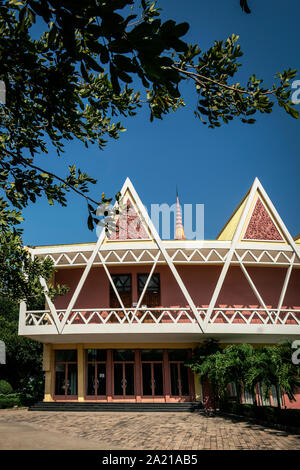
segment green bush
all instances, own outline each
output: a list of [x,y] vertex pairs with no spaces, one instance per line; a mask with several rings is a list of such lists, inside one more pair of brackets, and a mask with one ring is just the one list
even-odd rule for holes
[[13,393],[13,389],[11,385],[6,381],[4,380],[0,380],[0,395],[6,395],[11,394]]
[[300,410],[296,409],[280,409],[276,407],[266,406],[257,406],[249,404],[227,403],[223,403],[220,409],[222,411],[242,416],[249,418],[253,418],[268,424],[277,424],[291,426],[296,427],[300,427]]
[[21,382],[20,393],[20,400],[23,406],[30,406],[39,401],[43,399],[44,385],[44,379],[43,374],[42,376],[34,377],[29,379],[25,379]]
[[15,393],[11,393],[13,394],[0,394],[0,409],[7,408],[11,408],[15,406],[20,406],[21,404],[19,394]]

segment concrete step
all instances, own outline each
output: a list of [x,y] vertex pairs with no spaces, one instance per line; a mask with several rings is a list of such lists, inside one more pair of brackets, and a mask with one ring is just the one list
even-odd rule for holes
[[99,403],[77,402],[39,402],[29,407],[29,411],[61,411],[104,412],[106,411],[111,412],[194,412],[203,409],[203,404],[194,402],[176,403],[120,403],[122,402],[114,403]]

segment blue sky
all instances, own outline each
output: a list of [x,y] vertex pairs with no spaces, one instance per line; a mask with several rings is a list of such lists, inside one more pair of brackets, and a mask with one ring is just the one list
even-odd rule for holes
[[[300,195],[299,132],[300,120],[293,119],[277,106],[271,115],[260,115],[255,125],[246,125],[237,120],[220,128],[209,129],[193,116],[196,97],[192,83],[182,86],[186,107],[165,117],[163,121],[150,122],[148,109],[141,110],[136,117],[121,121],[127,129],[117,141],[110,141],[104,151],[99,151],[95,145],[87,149],[81,144],[74,142],[67,144],[65,154],[59,159],[53,150],[46,156],[40,155],[35,162],[46,169],[64,175],[69,164],[73,164],[97,179],[99,183],[91,190],[91,196],[98,199],[104,191],[108,197],[118,193],[127,175],[131,179],[144,204],[148,207],[153,203],[175,203],[177,183],[181,203],[203,203],[205,207],[205,239],[214,239],[257,175],[293,236],[300,232]],[[283,6],[280,0],[248,1],[253,11],[249,16],[241,11],[238,0],[184,0],[160,0],[159,4],[163,9],[163,17],[190,23],[190,30],[184,39],[188,42],[197,43],[202,50],[209,48],[215,40],[225,39],[233,33],[238,34],[244,55],[241,59],[243,66],[238,78],[241,83],[254,72],[257,77],[264,78],[268,86],[272,85],[275,73],[289,67],[299,69],[296,79],[300,80],[300,30],[299,26],[300,4],[297,0],[291,0]],[[24,210],[24,244],[39,245],[87,242],[96,240],[96,233],[88,230],[86,223],[87,216],[86,203],[77,195],[70,195],[68,207],[62,208],[56,204],[51,208],[44,198]]]

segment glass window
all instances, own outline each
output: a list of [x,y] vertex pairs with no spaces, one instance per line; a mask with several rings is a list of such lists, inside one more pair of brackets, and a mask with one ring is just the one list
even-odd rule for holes
[[141,360],[144,361],[162,361],[163,359],[163,351],[161,350],[155,349],[153,350],[142,350],[141,353]]
[[58,362],[77,362],[77,350],[56,350],[55,353],[55,361]]
[[148,396],[146,395],[151,396],[152,394],[152,380],[151,367],[151,363],[144,363],[146,364],[142,364],[142,368],[143,388],[143,395]]
[[87,367],[87,376],[86,391],[87,395],[102,396],[106,396],[106,367],[107,351],[103,349],[86,349]]
[[135,359],[135,351],[133,350],[114,350],[113,353],[113,360],[116,361],[134,361]]
[[70,395],[77,395],[77,364],[69,364],[67,365],[68,369],[68,373],[67,378],[68,376],[67,383],[67,394]]
[[[125,307],[132,307],[132,278],[131,274],[126,274],[114,275],[114,273],[111,277],[117,290],[120,297]],[[119,301],[111,284],[110,285],[110,307],[115,308],[122,308]]]
[[68,395],[77,395],[77,350],[56,350],[55,353],[55,394],[67,396]]
[[106,362],[107,358],[107,351],[104,349],[88,349],[87,352],[87,361],[90,362]]
[[154,395],[158,395],[159,396],[163,395],[163,377],[162,364],[156,363],[154,364],[153,365],[153,389]]
[[[160,274],[156,273],[152,275],[152,276],[147,286],[146,292],[144,294],[142,301],[142,306],[143,304],[149,307],[156,307],[160,305]],[[147,274],[138,274],[137,280],[138,282],[138,295],[140,296],[147,282],[149,275]]]
[[170,365],[171,386],[171,394],[174,396],[178,396],[179,394],[179,377],[178,368],[176,363],[172,363]]
[[123,395],[123,364],[114,364],[114,394],[117,395]]
[[188,370],[186,366],[182,363],[170,363],[171,389],[171,394],[174,396],[189,396],[189,383]]
[[125,395],[134,395],[134,364],[125,364],[125,382],[124,386],[125,390]]
[[168,353],[169,361],[185,361],[188,359],[188,355],[189,351],[184,349],[179,349],[181,350],[169,350]]
[[130,363],[114,363],[114,395],[133,396],[135,393],[134,380],[135,382],[134,364]]
[[95,365],[93,364],[88,364],[87,367],[87,395],[96,395],[96,391],[95,372]]
[[[148,284],[147,288],[147,292],[160,293],[160,275],[157,273],[153,274]],[[140,294],[143,290],[149,276],[149,274],[138,274],[138,290]]]
[[[115,286],[117,289],[119,293],[126,292],[130,292],[131,290],[131,274],[124,274],[118,275],[112,274],[111,276]],[[111,285],[111,290],[113,290],[113,288]]]
[[56,372],[55,381],[55,394],[58,395],[65,395],[65,380],[66,364],[56,364],[56,369],[55,367]]
[[183,396],[188,396],[189,394],[189,384],[188,371],[188,367],[181,363],[180,366],[180,376],[181,394]]

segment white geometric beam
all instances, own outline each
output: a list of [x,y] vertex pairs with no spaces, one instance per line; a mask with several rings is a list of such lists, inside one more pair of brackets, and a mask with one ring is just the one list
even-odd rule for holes
[[[60,326],[59,328],[60,322],[55,306],[50,298],[48,294],[49,291],[48,286],[45,280],[42,276],[39,276],[39,281],[42,287],[43,287],[44,295],[49,307],[56,328],[59,333]],[[34,253],[33,249],[29,248],[29,252],[31,257],[31,260],[34,261]],[[22,307],[23,309],[24,305],[24,303]]]
[[99,237],[92,253],[88,261],[83,273],[77,286],[74,292],[67,308],[63,319],[60,326],[60,333],[61,333],[74,306],[82,289],[94,261],[102,244],[104,240],[105,234],[105,230],[103,229],[99,236]]
[[124,314],[129,322],[129,317],[125,308],[122,300],[120,296],[113,280],[106,265],[105,261],[100,251],[98,252],[99,256],[103,265],[104,269],[106,273],[110,283],[113,288]]
[[44,291],[44,295],[50,310],[53,320],[58,332],[60,332],[60,326],[61,322],[60,321],[54,304],[50,298],[48,294],[49,290],[47,284],[45,280],[41,275],[39,278],[41,286],[43,287]]
[[293,267],[296,255],[294,252],[291,261],[291,263],[288,269],[287,270],[284,282],[280,296],[277,308],[277,311],[275,319],[275,323],[276,325],[282,306],[286,293],[289,282]]
[[138,300],[136,307],[134,311],[133,318],[135,318],[136,313],[139,308],[144,296],[150,281],[153,273],[156,267],[157,263],[160,254],[159,252],[154,262],[145,284],[142,292]]
[[256,193],[259,183],[258,179],[256,177],[250,190],[247,201],[244,208],[237,226],[232,240],[231,245],[224,264],[219,277],[209,305],[207,311],[205,319],[205,325],[207,326],[211,316],[223,284],[234,254],[236,247],[238,241],[245,222],[252,203],[254,197]]
[[163,245],[154,225],[143,205],[131,182],[128,177],[125,182],[127,186],[133,197],[142,217],[151,233],[153,238],[161,252],[167,263],[184,296],[190,307],[195,317],[202,332],[204,332],[202,327],[203,323],[201,318],[193,301],[180,276],[171,259]]
[[264,309],[268,314],[271,320],[272,320],[270,313],[266,306],[254,283],[243,263],[241,262],[239,263],[244,273],[246,278],[254,293],[257,299],[263,307]]

